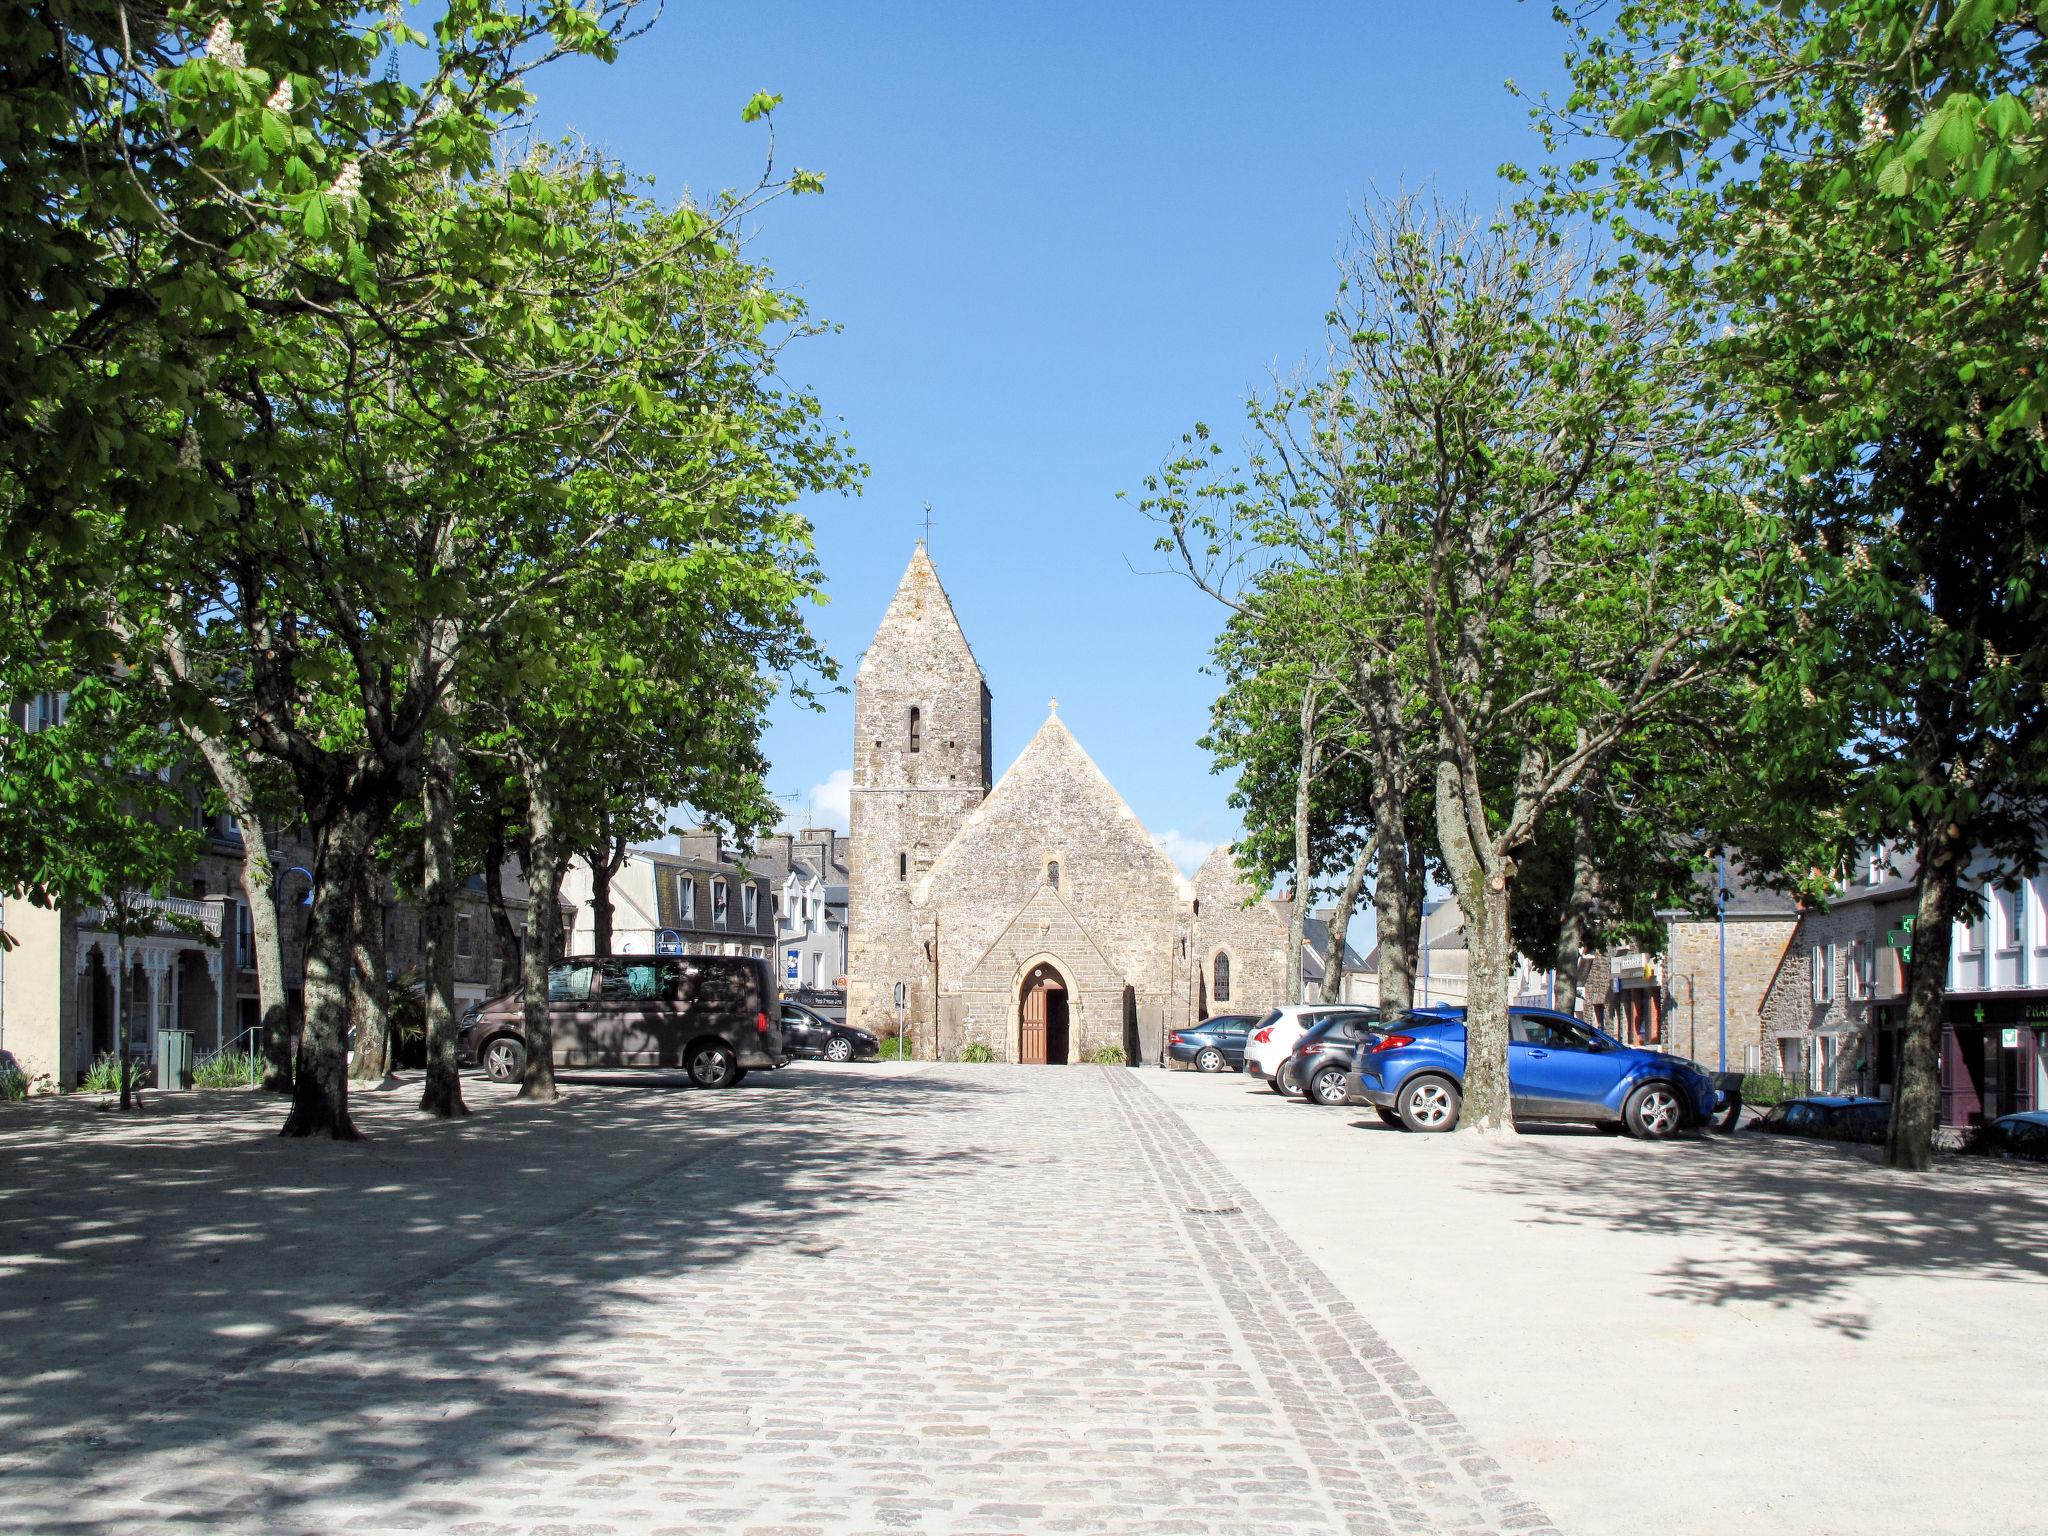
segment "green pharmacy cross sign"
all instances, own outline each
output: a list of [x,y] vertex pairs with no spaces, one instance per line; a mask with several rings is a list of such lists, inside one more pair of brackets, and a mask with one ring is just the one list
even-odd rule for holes
[[1902,918],[1900,926],[1889,931],[1886,937],[1887,946],[1899,950],[1902,963],[1910,964],[1912,959],[1912,936],[1916,916],[1908,915]]

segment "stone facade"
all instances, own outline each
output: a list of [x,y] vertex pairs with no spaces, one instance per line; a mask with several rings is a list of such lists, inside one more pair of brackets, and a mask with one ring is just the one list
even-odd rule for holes
[[928,555],[918,547],[857,674],[849,895],[849,1021],[881,1033],[895,1033],[897,985],[905,989],[904,1026],[918,1055],[952,1057],[977,1044],[1004,1060],[1038,1059],[1025,1045],[1030,992],[1056,993],[1045,1059],[1079,1062],[1111,1046],[1155,1060],[1167,1031],[1197,1018],[1217,952],[1231,956],[1231,1010],[1263,1012],[1283,999],[1285,925],[1239,881],[1228,849],[1216,851],[1194,884],[1179,873],[1053,710],[998,785],[989,783],[990,692]]
[[[1227,846],[1214,849],[1196,873],[1193,886],[1201,943],[1196,958],[1198,1015],[1265,1010],[1284,997],[1287,966],[1288,925],[1284,916],[1269,902],[1257,898],[1238,871],[1233,850]],[[1218,977],[1218,958],[1227,961],[1227,975]]]
[[[1783,914],[1730,915],[1726,925],[1727,1005],[1726,1071],[1775,1071],[1762,1014],[1764,1003],[1783,967],[1791,961],[1790,946],[1800,915],[1788,904]],[[1720,926],[1714,919],[1685,918],[1669,920],[1664,968],[1666,1047],[1712,1070],[1721,1070],[1720,1019]]]
[[921,951],[913,919],[913,892],[969,816],[989,792],[991,704],[988,688],[932,563],[920,544],[857,672],[849,853],[848,1019],[866,1028],[894,1030],[894,985],[902,980],[912,994],[907,1017],[928,1018],[930,961]]
[[1867,1092],[1872,1088],[1877,1064],[1876,1026],[1904,1006],[1903,978],[1885,935],[1913,905],[1912,889],[1846,890],[1825,909],[1804,911],[1761,1008],[1761,1070],[1782,1074],[1823,1092]]

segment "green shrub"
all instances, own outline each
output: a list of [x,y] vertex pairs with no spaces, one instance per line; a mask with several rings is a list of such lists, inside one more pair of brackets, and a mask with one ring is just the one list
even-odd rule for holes
[[913,1059],[913,1052],[908,1041],[901,1037],[881,1040],[877,1058],[884,1060],[900,1060]]
[[1744,1103],[1767,1107],[1792,1099],[1806,1097],[1810,1090],[1804,1082],[1776,1075],[1751,1073],[1743,1076],[1742,1095]]
[[1120,1046],[1105,1046],[1097,1049],[1088,1059],[1094,1064],[1108,1066],[1120,1066],[1125,1064],[1126,1060],[1124,1052]]
[[30,1085],[28,1077],[16,1064],[10,1060],[0,1064],[0,1101],[11,1101],[24,1099],[29,1095]]
[[421,1070],[426,1066],[426,980],[417,967],[407,967],[392,978],[389,988],[387,1020],[391,1069]]
[[989,1063],[996,1060],[996,1055],[991,1047],[981,1041],[973,1041],[964,1046],[960,1056],[961,1061],[969,1063]]
[[[112,1051],[100,1055],[86,1071],[80,1091],[118,1093],[121,1085],[121,1062]],[[128,1066],[130,1090],[147,1085],[149,1071],[148,1064],[131,1059]]]
[[256,1061],[251,1053],[229,1049],[200,1056],[194,1067],[194,1086],[206,1088],[244,1087],[254,1080]]

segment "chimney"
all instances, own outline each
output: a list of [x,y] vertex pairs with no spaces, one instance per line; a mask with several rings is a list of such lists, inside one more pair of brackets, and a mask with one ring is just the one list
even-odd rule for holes
[[679,845],[682,856],[687,859],[715,863],[724,862],[724,856],[721,830],[715,826],[707,826],[682,832],[679,836]]

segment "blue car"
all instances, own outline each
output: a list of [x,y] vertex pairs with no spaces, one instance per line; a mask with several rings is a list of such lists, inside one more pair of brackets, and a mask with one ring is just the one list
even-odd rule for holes
[[[1709,1121],[1726,1101],[1714,1079],[1691,1062],[1662,1052],[1628,1047],[1578,1018],[1548,1010],[1519,1008],[1510,1010],[1509,1077],[1513,1115],[1517,1122],[1586,1122],[1619,1126],[1644,1139],[1661,1139]],[[1414,1131],[1449,1131],[1457,1125],[1467,1047],[1463,1009],[1411,1013],[1381,1026],[1389,1032],[1359,1047],[1351,1080],[1357,1092],[1389,1122]]]

